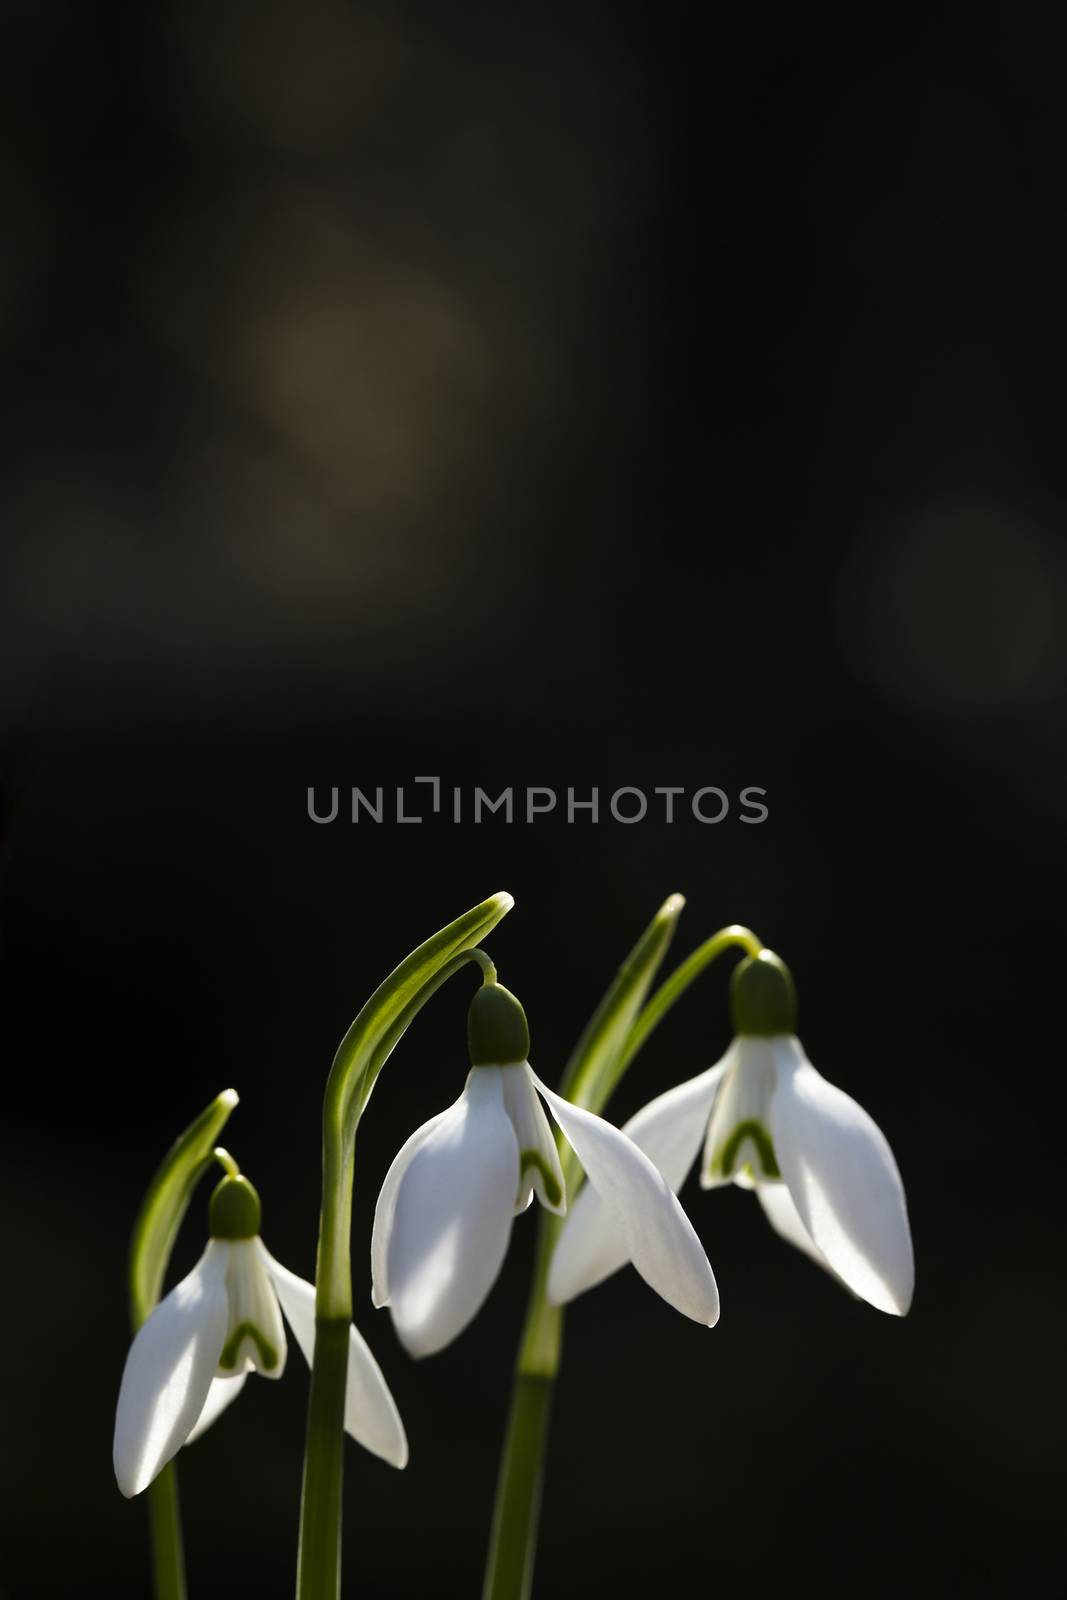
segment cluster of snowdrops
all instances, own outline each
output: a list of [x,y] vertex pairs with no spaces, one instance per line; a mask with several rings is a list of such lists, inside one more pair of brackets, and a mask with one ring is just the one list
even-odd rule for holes
[[[406,1430],[374,1355],[352,1320],[351,1206],[354,1135],[378,1074],[421,1006],[443,981],[473,961],[482,975],[468,1015],[469,1070],[457,1100],[413,1132],[394,1158],[378,1195],[370,1251],[372,1305],[388,1307],[398,1338],[412,1357],[429,1357],[458,1337],[476,1315],[500,1273],[514,1219],[537,1199],[543,1209],[542,1244],[519,1362],[486,1576],[486,1597],[513,1600],[530,1593],[537,1520],[536,1492],[524,1504],[522,1487],[545,1450],[547,1422],[527,1385],[550,1385],[559,1362],[559,1308],[630,1262],[654,1291],[681,1313],[711,1328],[719,1318],[719,1299],[712,1265],[677,1195],[697,1161],[703,1188],[734,1183],[753,1190],[772,1227],[870,1305],[898,1316],[908,1311],[913,1287],[912,1247],[901,1177],[884,1135],[856,1102],[814,1070],[795,1033],[795,990],[788,968],[747,930],[733,925],[712,936],[648,999],[684,902],[672,895],[621,968],[555,1091],[533,1072],[526,1015],[477,942],[511,906],[510,895],[496,895],[421,945],[370,998],[339,1048],[325,1096],[323,1209],[315,1286],[274,1260],[262,1238],[257,1190],[216,1139],[238,1096],[221,1094],[175,1145],[146,1198],[134,1237],[130,1278],[135,1330],[119,1389],[113,1467],[124,1495],[155,1489],[178,1451],[198,1438],[238,1397],[251,1374],[278,1379],[287,1364],[287,1328],[313,1371],[297,1583],[302,1600],[337,1596],[340,1580],[340,1432],[398,1469],[409,1460]],[[620,1129],[598,1113],[657,1022],[713,958],[728,949],[742,952],[731,986],[733,1038],[719,1062],[657,1096]],[[168,1254],[194,1187],[213,1162],[223,1173],[210,1199],[208,1244],[192,1272],[159,1300]],[[184,1594],[173,1483],[152,1518],[157,1594]]]

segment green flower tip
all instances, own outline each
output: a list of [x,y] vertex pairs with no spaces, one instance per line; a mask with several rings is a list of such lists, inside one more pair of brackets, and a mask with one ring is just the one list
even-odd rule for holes
[[236,1090],[232,1088],[228,1088],[220,1093],[217,1097],[216,1104],[220,1109],[231,1111],[236,1107],[239,1102],[239,1096]]
[[530,1046],[528,1025],[523,1006],[510,991],[495,982],[487,982],[475,995],[468,1014],[468,1036],[471,1066],[504,1066],[522,1063],[528,1060]]
[[792,976],[783,961],[769,949],[763,949],[757,956],[744,958],[734,970],[731,986],[731,1007],[735,1034],[766,1036],[796,1033],[796,995]]
[[672,922],[680,915],[686,904],[685,897],[680,893],[672,893],[664,902],[657,914],[656,920]]
[[500,891],[490,897],[490,903],[496,906],[502,915],[508,912],[514,907],[515,903],[514,897],[508,891]]
[[212,1193],[209,1214],[209,1230],[212,1238],[228,1240],[242,1240],[256,1237],[260,1233],[261,1209],[259,1194],[245,1176],[225,1176]]

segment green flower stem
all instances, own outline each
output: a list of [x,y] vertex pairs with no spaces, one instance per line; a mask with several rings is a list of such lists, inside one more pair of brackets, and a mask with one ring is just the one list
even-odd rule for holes
[[[216,1139],[239,1100],[235,1090],[229,1089],[217,1096],[177,1139],[151,1181],[135,1222],[128,1261],[128,1288],[132,1331],[136,1334],[158,1302],[175,1239],[197,1183],[211,1165]],[[186,1586],[176,1467],[170,1462],[148,1488],[154,1592],[157,1600],[185,1600]]]
[[186,1600],[185,1569],[176,1468],[172,1462],[167,1464],[148,1488],[152,1553],[153,1583],[156,1600]]
[[[532,1590],[540,1505],[552,1395],[561,1357],[563,1310],[548,1301],[547,1290],[548,1267],[563,1220],[541,1209],[531,1293],[516,1362],[508,1424],[500,1465],[483,1588],[483,1600],[528,1600]],[[589,1107],[600,1094],[600,1082],[617,1082],[617,1065],[650,986],[671,942],[685,900],[674,894],[664,904],[623,964],[581,1037],[561,1080],[560,1092],[575,1103]],[[557,1130],[556,1139],[568,1196],[580,1173],[576,1156]]]
[[549,1421],[555,1378],[515,1373],[490,1540],[490,1550],[483,1591],[483,1600],[498,1596],[529,1596],[532,1588]]
[[381,984],[353,1022],[337,1050],[326,1089],[323,1120],[323,1190],[316,1277],[316,1338],[310,1397],[302,1495],[297,1578],[297,1600],[336,1600],[340,1592],[342,1531],[343,1429],[349,1326],[352,1317],[351,1224],[356,1132],[380,1071],[415,1016],[441,985],[470,961],[479,965],[487,982],[496,979],[492,962],[476,945],[512,907],[511,895],[497,894],[471,910],[421,945]]
[[314,1360],[312,1374],[301,1517],[298,1593],[316,1594],[325,1593],[330,1582],[339,1593],[342,1545],[343,1428],[349,1339],[349,1318],[326,1320],[317,1318]]
[[[548,1268],[564,1220],[542,1209],[530,1298],[516,1363],[508,1425],[500,1465],[482,1600],[530,1600],[551,1401],[561,1357],[564,1309],[550,1303],[547,1293]],[[680,895],[669,898],[629,956],[589,1024],[562,1078],[560,1094],[600,1115],[621,1078],[655,1028],[707,966],[728,949],[739,948],[754,956],[763,948],[753,932],[739,925],[730,925],[712,936],[686,959],[642,1007],[648,989],[666,953],[684,901]],[[569,1203],[583,1180],[576,1156],[556,1132]]]

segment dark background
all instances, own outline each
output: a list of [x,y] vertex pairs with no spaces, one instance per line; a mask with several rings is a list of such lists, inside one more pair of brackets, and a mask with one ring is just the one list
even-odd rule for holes
[[[871,1111],[894,1145],[909,1195],[918,1263],[916,1304],[903,1322],[856,1303],[773,1236],[748,1195],[683,1193],[718,1274],[724,1317],[711,1333],[670,1312],[629,1270],[573,1308],[554,1422],[538,1583],[541,1594],[779,1591],[801,1579],[829,1596],[1002,1595],[1059,1586],[1063,1304],[1059,1229],[1065,673],[1063,29],[1054,12],[896,7],[878,20],[743,8],[286,4],[72,5],[5,6],[0,301],[6,399],[0,706],[4,717],[4,1307],[3,1596],[146,1592],[146,1507],[121,1500],[109,1468],[113,1406],[127,1342],[123,1253],[140,1193],[170,1140],[213,1094],[233,1083],[243,1097],[225,1138],[263,1191],[269,1248],[310,1277],[318,1207],[320,1099],[334,1044],[373,986],[417,941],[494,889],[519,901],[489,946],[532,1017],[535,1066],[552,1082],[623,953],[670,890],[688,895],[675,958],[724,921],[745,920],[794,967],[808,1054]],[[383,1077],[361,1136],[355,1227],[357,1315],[393,1385],[413,1447],[403,1476],[349,1449],[346,1569],[353,1593],[422,1597],[475,1595],[534,1230],[527,1215],[485,1312],[445,1354],[414,1367],[370,1303],[366,1253],[375,1194],[396,1147],[462,1085],[466,979],[424,1011]],[[180,1464],[193,1595],[290,1592],[307,1377],[296,1354],[283,1384],[259,1383]],[[306,787],[400,785],[423,773],[470,787],[677,785],[767,788],[768,821],[601,823],[312,825]],[[724,970],[713,971],[656,1037],[612,1104],[620,1117],[719,1055],[728,1037]],[[173,1264],[184,1272],[204,1242],[197,1202]]]

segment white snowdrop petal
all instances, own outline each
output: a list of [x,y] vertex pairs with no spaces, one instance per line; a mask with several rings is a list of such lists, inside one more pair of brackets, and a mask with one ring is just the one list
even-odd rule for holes
[[504,1104],[513,1126],[519,1150],[520,1177],[515,1206],[516,1215],[526,1209],[534,1192],[542,1205],[559,1215],[565,1214],[567,1207],[563,1175],[556,1143],[527,1063],[499,1068],[503,1088]]
[[183,1445],[204,1408],[226,1333],[229,1303],[225,1284],[229,1246],[213,1239],[193,1271],[163,1299],[135,1336],[127,1357],[119,1393],[112,1459],[121,1492],[129,1497],[141,1493]]
[[262,1257],[262,1247],[258,1238],[232,1241],[226,1282],[229,1302],[229,1319],[217,1376],[224,1377],[251,1364],[261,1375],[274,1379],[281,1377],[286,1363],[287,1343],[276,1291]]
[[186,1440],[186,1446],[192,1443],[208,1429],[239,1395],[246,1381],[251,1366],[247,1366],[237,1376],[224,1378],[217,1377],[213,1379],[203,1408],[198,1419]]
[[518,1180],[518,1147],[512,1124],[504,1107],[500,1068],[472,1068],[464,1094],[417,1149],[399,1186],[387,1251],[387,1274],[391,1311],[398,1336],[413,1357],[428,1355],[446,1346],[475,1315],[499,1273],[509,1238]]
[[736,1036],[725,1059],[731,1064],[713,1107],[708,1123],[700,1181],[702,1187],[709,1188],[733,1181],[749,1187],[753,1180],[777,1178],[770,1124],[770,1105],[775,1085],[775,1037]]
[[[674,1193],[678,1193],[698,1155],[713,1104],[732,1059],[731,1051],[715,1066],[653,1099],[620,1129],[654,1163]],[[553,1254],[550,1272],[550,1290],[555,1303],[564,1304],[608,1277],[629,1260],[627,1244],[619,1223],[593,1184],[585,1184],[569,1207],[567,1218]]]
[[808,1233],[784,1181],[756,1184],[756,1193],[763,1210],[772,1227],[782,1238],[807,1255],[825,1270],[836,1276]]
[[[711,1326],[718,1320],[719,1298],[710,1263],[686,1214],[657,1168],[626,1136],[603,1119],[560,1098],[536,1078],[535,1083],[580,1160],[588,1178],[616,1218],[631,1260],[645,1281],[673,1306],[700,1323]],[[550,1271],[549,1294],[554,1297]]]
[[777,1082],[771,1109],[773,1137],[781,1171],[806,1231],[829,1264],[859,1297],[887,1313],[904,1315],[910,1306],[914,1281],[912,1245],[902,1182],[889,1145],[871,1118],[852,1098],[822,1078],[806,1059],[796,1040],[784,1040],[779,1055]]
[[[364,1339],[354,1325],[350,1325],[344,1427],[355,1441],[396,1468],[404,1468],[408,1459],[408,1444],[400,1416],[380,1368]],[[297,1343],[309,1365],[313,1363],[315,1340],[315,1287],[278,1263],[261,1245],[264,1262],[274,1283],[280,1303]]]
[[377,1309],[389,1304],[387,1270],[388,1244],[395,1211],[396,1198],[403,1177],[420,1147],[449,1113],[446,1109],[430,1119],[411,1134],[399,1151],[390,1166],[376,1202],[371,1241],[372,1303]]

